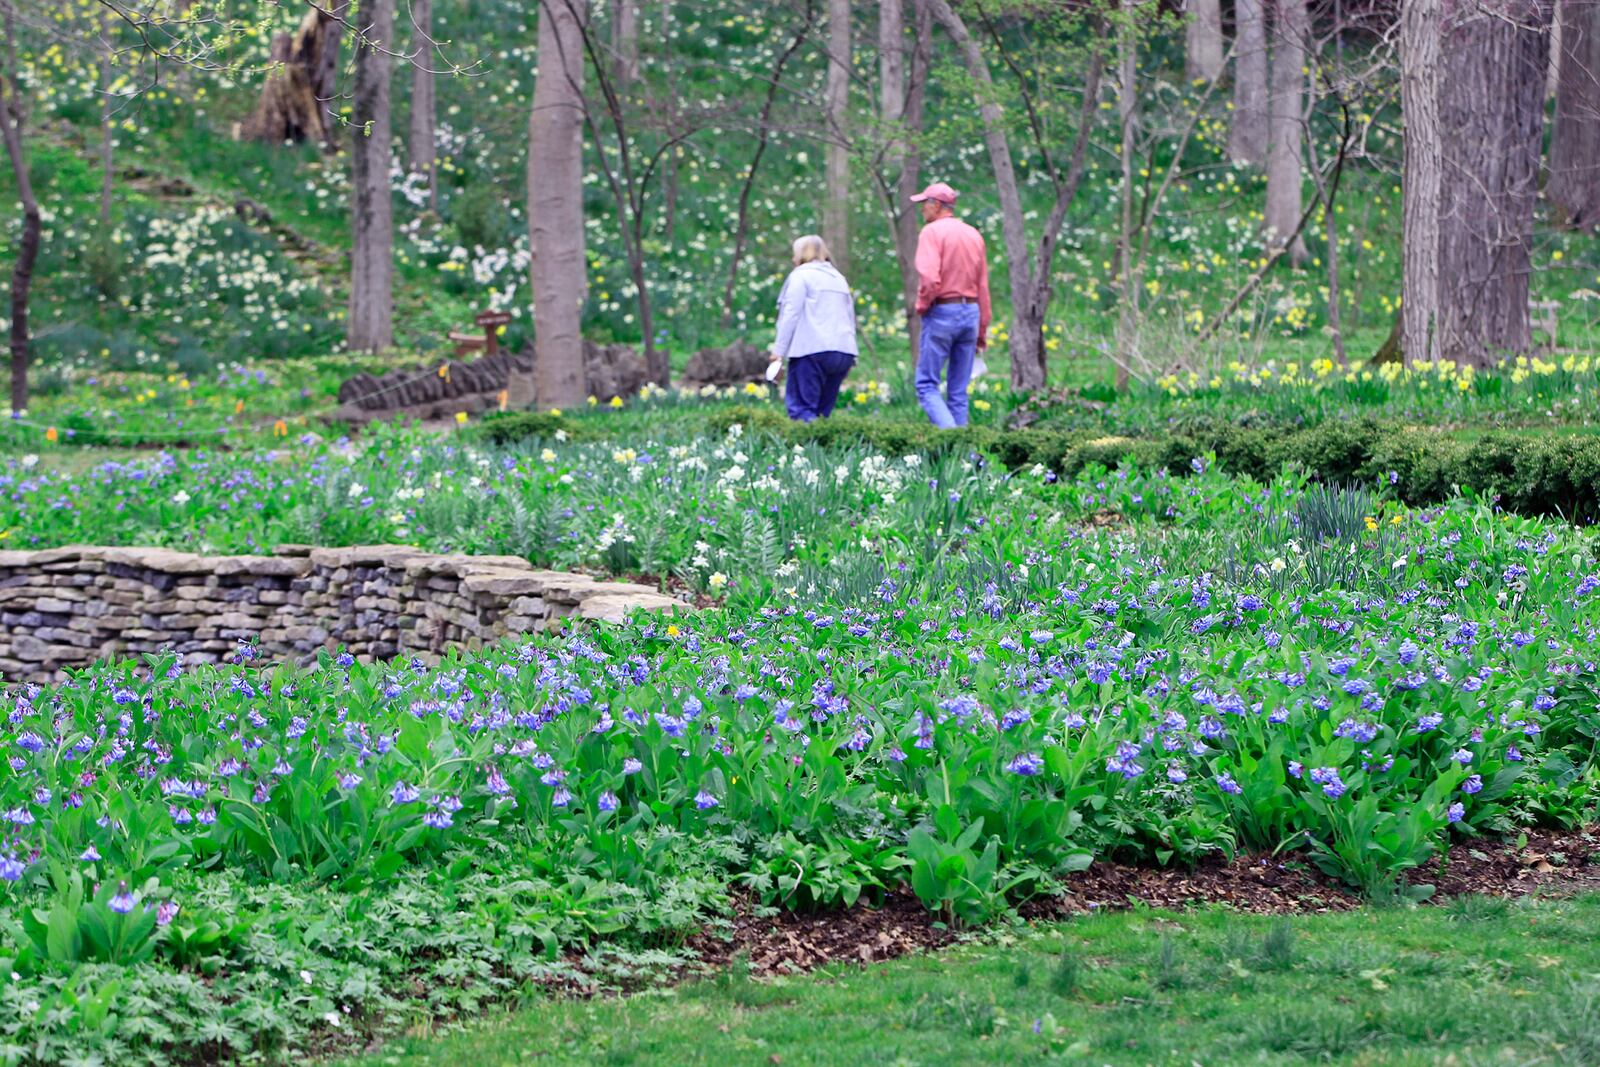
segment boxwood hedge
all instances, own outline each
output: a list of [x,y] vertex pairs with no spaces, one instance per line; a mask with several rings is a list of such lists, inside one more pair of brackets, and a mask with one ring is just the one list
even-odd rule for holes
[[[844,414],[809,424],[793,423],[777,410],[733,406],[709,412],[697,423],[707,432],[722,434],[735,423],[798,443],[865,442],[889,454],[960,449],[984,453],[1013,468],[1041,464],[1068,477],[1095,463],[1110,468],[1123,464],[1185,473],[1194,457],[1212,456],[1233,473],[1267,480],[1286,466],[1296,466],[1322,481],[1387,483],[1403,501],[1415,505],[1434,504],[1460,490],[1498,496],[1500,507],[1525,515],[1558,515],[1580,523],[1600,520],[1600,436],[1581,434],[1532,434],[1507,431],[1455,432],[1375,418],[1330,421],[1310,426],[1242,426],[1221,422],[1191,425],[1161,433],[1137,436],[1106,436],[1091,430],[1000,429],[988,426],[939,431],[926,423]],[[486,421],[477,433],[496,444],[551,437],[560,429],[572,440],[607,436],[608,432],[599,421],[523,412]]]

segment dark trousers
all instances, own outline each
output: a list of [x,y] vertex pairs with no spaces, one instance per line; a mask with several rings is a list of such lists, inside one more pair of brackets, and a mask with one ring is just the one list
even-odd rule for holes
[[833,411],[841,385],[855,362],[855,357],[847,353],[835,351],[825,351],[789,359],[787,363],[786,406],[791,420],[806,422],[828,417]]

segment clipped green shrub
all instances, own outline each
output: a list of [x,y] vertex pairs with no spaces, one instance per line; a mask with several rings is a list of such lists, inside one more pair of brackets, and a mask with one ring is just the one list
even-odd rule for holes
[[[1411,506],[1434,504],[1461,490],[1497,495],[1500,507],[1525,515],[1558,515],[1572,521],[1600,521],[1600,437],[1574,434],[1533,436],[1496,430],[1463,437],[1387,419],[1333,420],[1310,426],[1243,426],[1217,421],[1193,423],[1176,432],[1141,436],[1109,436],[1093,430],[1005,430],[986,426],[941,431],[924,422],[845,414],[807,424],[792,422],[778,409],[730,407],[712,411],[684,425],[703,433],[724,434],[734,425],[799,444],[867,444],[887,454],[937,454],[955,450],[984,453],[1014,470],[1040,464],[1069,477],[1090,466],[1160,468],[1186,475],[1194,458],[1212,455],[1227,471],[1265,481],[1291,465],[1324,482],[1384,485]],[[496,444],[553,435],[558,428],[574,439],[605,437],[613,431],[588,420],[522,412],[488,419],[479,432]]]
[[526,412],[490,413],[472,433],[491,444],[508,445],[526,441],[555,438],[559,432],[569,440],[592,440],[608,436],[601,428],[593,426],[581,426],[565,416],[542,412]]

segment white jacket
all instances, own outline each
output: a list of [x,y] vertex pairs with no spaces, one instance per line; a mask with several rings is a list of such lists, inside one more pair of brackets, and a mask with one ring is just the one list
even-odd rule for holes
[[794,268],[784,283],[778,298],[778,319],[773,352],[792,359],[819,352],[836,351],[858,356],[855,309],[849,285],[841,273],[828,262],[812,261]]

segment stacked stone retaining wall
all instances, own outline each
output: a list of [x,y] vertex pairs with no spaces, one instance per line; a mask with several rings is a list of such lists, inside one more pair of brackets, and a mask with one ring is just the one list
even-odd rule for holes
[[268,659],[309,659],[320,649],[344,649],[362,660],[412,655],[431,661],[452,646],[474,647],[549,627],[550,621],[571,616],[617,621],[633,610],[687,610],[689,605],[644,586],[534,568],[520,557],[436,555],[393,544],[332,549],[289,545],[270,556],[204,556],[165,549],[75,546],[35,551],[0,551],[0,673],[7,681],[49,681],[98,660],[171,650],[190,663],[218,662],[231,656],[241,641],[250,641]]

